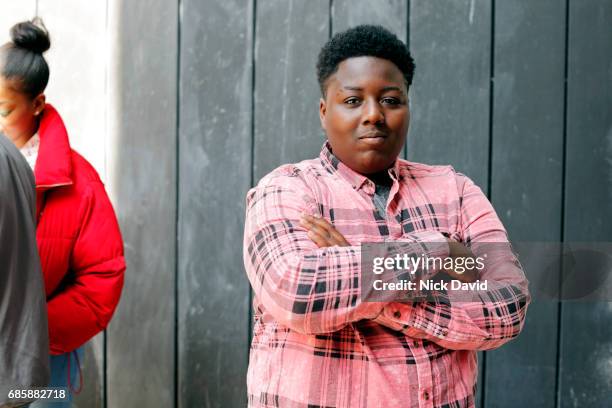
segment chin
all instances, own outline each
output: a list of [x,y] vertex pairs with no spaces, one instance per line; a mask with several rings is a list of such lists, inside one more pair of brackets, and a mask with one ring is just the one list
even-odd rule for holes
[[398,156],[389,157],[388,154],[383,155],[375,153],[373,154],[368,153],[358,161],[359,168],[363,171],[359,171],[363,174],[373,174],[387,169],[391,167],[397,158]]
[[359,168],[358,172],[362,174],[367,175],[374,174],[383,171],[387,169],[393,165],[394,160],[389,161],[388,159],[383,161],[379,160],[371,161],[363,161],[359,162],[357,167]]

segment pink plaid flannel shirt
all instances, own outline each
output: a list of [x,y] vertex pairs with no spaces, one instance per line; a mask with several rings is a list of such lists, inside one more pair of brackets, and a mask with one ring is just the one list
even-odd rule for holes
[[[508,242],[506,231],[486,197],[472,181],[449,166],[431,166],[398,159],[389,172],[393,181],[385,217],[377,211],[372,200],[375,187],[370,180],[347,167],[334,156],[326,142],[319,158],[282,166],[267,175],[247,195],[247,208],[244,238],[244,263],[254,294],[254,330],[247,378],[249,407],[285,407],[298,408],[321,407],[474,407],[477,375],[477,351],[497,348],[520,334],[530,299],[525,276],[514,254],[501,259],[479,279],[489,279],[489,288],[481,302],[454,302],[450,294],[443,302],[363,302],[361,298],[361,243],[396,241],[423,243],[444,241],[444,236],[449,236],[468,244],[472,250],[480,243]],[[300,223],[301,213],[325,217],[353,246],[319,248],[310,240]],[[439,245],[447,254],[437,252],[431,256],[448,256],[448,245]]]

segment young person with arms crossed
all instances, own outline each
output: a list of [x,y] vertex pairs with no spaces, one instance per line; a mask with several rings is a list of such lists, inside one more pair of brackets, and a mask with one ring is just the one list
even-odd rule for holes
[[[438,294],[439,302],[364,302],[361,290],[361,242],[414,242],[431,256],[462,256],[480,251],[480,244],[496,242],[507,245],[507,234],[487,198],[470,179],[447,166],[430,166],[399,159],[409,127],[408,93],[415,67],[407,47],[394,35],[380,26],[359,26],[335,35],[322,49],[316,67],[321,88],[320,117],[327,139],[318,158],[280,167],[268,174],[248,193],[244,245],[244,263],[254,293],[254,333],[247,379],[249,407],[474,407],[477,373],[476,351],[498,347],[520,334],[530,298],[524,273],[512,252],[503,254],[478,277],[490,281],[482,302],[458,302],[451,293]],[[447,274],[471,282],[476,276],[462,277],[451,270]]]
[[[40,21],[18,23],[11,30],[11,41],[0,48],[0,132],[6,135],[22,153],[34,171],[36,184],[36,233],[46,291],[49,333],[51,378],[50,386],[73,388],[80,370],[79,360],[81,345],[106,328],[118,303],[123,284],[125,265],[122,240],[116,217],[103,185],[93,167],[70,147],[67,131],[59,114],[51,105],[46,104],[44,92],[49,78],[49,68],[42,54],[51,46],[48,34]],[[46,406],[39,400],[32,407]],[[54,402],[53,407],[62,406]]]

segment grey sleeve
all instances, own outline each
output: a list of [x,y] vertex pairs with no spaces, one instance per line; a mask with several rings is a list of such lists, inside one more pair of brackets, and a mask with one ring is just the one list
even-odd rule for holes
[[8,390],[47,386],[49,377],[49,350],[45,291],[36,242],[34,211],[35,207],[34,177],[26,161],[12,143],[0,134],[0,405],[15,403],[8,398]]

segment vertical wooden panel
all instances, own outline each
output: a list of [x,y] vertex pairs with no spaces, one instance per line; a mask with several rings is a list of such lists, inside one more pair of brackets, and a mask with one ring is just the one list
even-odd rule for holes
[[[433,164],[450,164],[469,177],[487,193],[489,156],[491,25],[492,10],[490,0],[410,0],[409,27],[410,47],[416,66],[414,82],[411,91],[411,126],[407,143],[407,156],[409,160]],[[478,353],[479,372],[477,398],[477,405],[481,407],[484,353]]]
[[[53,0],[38,0],[37,11],[49,31],[51,40],[51,48],[45,55],[50,68],[50,78],[46,93],[47,101],[55,106],[61,114],[69,134],[71,147],[83,155],[96,169],[104,181],[105,177],[106,94],[106,1],[88,4],[75,0],[66,1],[61,8]],[[81,393],[75,396],[74,404],[78,407],[102,407],[104,403],[104,334],[101,333],[84,345],[82,366],[84,382],[84,387]]]
[[[608,1],[571,1],[569,11],[567,107],[567,139],[564,236],[566,242],[585,241],[589,242],[612,241],[612,177],[612,23],[612,3]],[[567,303],[562,306],[559,400],[562,407],[579,406],[612,406],[612,310],[611,303]]]
[[3,1],[1,6],[0,21],[0,45],[1,45],[10,40],[9,31],[10,29],[15,23],[33,18],[36,11],[36,0],[22,0],[20,1]]
[[109,98],[109,187],[116,206],[124,238],[127,261],[126,279],[121,303],[108,330],[107,343],[107,359],[108,407],[170,407],[174,406],[175,341],[175,219],[176,215],[177,63],[178,8],[176,2],[157,0],[144,3],[111,0],[109,6],[109,43],[110,47]]
[[402,41],[406,41],[407,25],[406,17],[407,15],[407,2],[403,0],[332,0],[332,26],[334,33],[340,32],[357,25],[362,24],[372,24],[381,25],[396,34]]
[[251,181],[252,77],[252,37],[253,3],[241,0],[207,1],[183,0],[180,55],[179,208],[179,407],[237,407],[246,405],[246,367],[248,358],[249,316],[249,288],[242,263],[242,241],[245,196]]
[[50,33],[51,41],[51,48],[45,55],[50,67],[50,81],[46,91],[47,101],[53,104],[63,117],[70,138],[71,146],[81,154],[96,168],[104,181],[105,175],[106,97],[107,41],[106,0],[87,3],[77,0],[65,0],[59,8],[56,0],[38,0],[38,15],[42,18]]
[[[527,0],[496,1],[495,12],[494,79],[491,199],[513,241],[559,241],[561,237],[561,226],[564,100],[565,0],[547,0],[535,2]],[[534,301],[530,306],[523,332],[519,337],[501,348],[487,353],[485,407],[554,407],[557,357],[556,339],[558,324],[558,302],[547,300],[539,302]],[[525,264],[528,280],[530,270]]]
[[491,0],[412,0],[410,12],[410,48],[415,59],[416,69],[414,83],[411,93],[412,122],[408,140],[408,156],[410,160],[434,164],[452,164],[457,170],[467,174],[485,191],[488,182],[490,70],[491,22]]
[[255,61],[255,85],[254,182],[281,164],[317,157],[325,138],[321,129],[318,112],[320,94],[316,74],[316,62],[319,51],[328,38],[329,0],[302,1],[296,0],[266,0],[257,2]]

